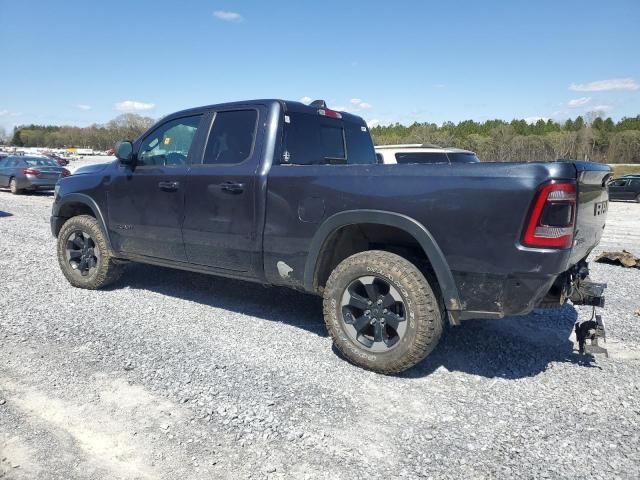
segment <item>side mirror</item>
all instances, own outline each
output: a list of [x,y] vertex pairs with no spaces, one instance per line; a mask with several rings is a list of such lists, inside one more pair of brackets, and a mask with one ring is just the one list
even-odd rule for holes
[[122,141],[117,143],[116,148],[116,156],[121,163],[126,164],[133,164],[133,144],[129,141]]

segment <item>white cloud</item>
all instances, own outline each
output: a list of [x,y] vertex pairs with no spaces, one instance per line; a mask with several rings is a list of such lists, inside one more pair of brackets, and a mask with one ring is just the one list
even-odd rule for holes
[[529,124],[534,124],[538,122],[539,120],[548,121],[549,119],[548,117],[536,116],[531,116],[533,117],[528,117],[524,118],[525,122],[526,122]]
[[608,105],[596,105],[589,109],[590,111],[600,113],[606,113],[612,110],[612,106]]
[[578,84],[572,83],[569,88],[571,91],[590,92],[597,91],[620,90],[636,90],[640,89],[640,85],[634,79],[628,78],[623,79],[615,79],[596,81],[584,84]]
[[81,110],[86,111],[90,110],[92,108],[90,105],[84,104],[77,104],[76,107],[77,108]]
[[352,98],[350,101],[351,104],[355,106],[355,107],[354,111],[371,109],[373,106],[369,103],[363,101],[362,99],[358,98]]
[[213,12],[213,16],[221,20],[229,22],[241,22],[245,19],[239,13],[235,12],[219,10]]
[[0,110],[0,116],[4,116],[9,115],[10,112],[7,110]]
[[138,101],[128,100],[123,100],[125,101],[117,102],[114,106],[114,108],[119,111],[126,112],[146,111],[151,110],[155,108],[155,104],[151,103],[147,103]]
[[569,108],[577,108],[585,105],[591,101],[591,97],[580,97],[582,98],[573,99],[566,103]]
[[369,128],[372,128],[380,124],[380,120],[378,119],[372,119],[367,121],[367,126],[368,124]]
[[340,105],[338,106],[332,107],[328,107],[332,110],[337,111],[345,111],[349,110],[346,106]]
[[303,96],[305,97],[300,98],[300,102],[306,104],[307,104],[311,103],[313,99],[312,98],[308,96]]

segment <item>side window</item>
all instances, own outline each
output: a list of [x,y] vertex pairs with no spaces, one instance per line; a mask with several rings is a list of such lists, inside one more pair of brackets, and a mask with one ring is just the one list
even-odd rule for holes
[[376,153],[375,156],[376,154],[377,163],[380,164],[384,164],[384,158],[382,154],[380,153]]
[[143,140],[138,152],[137,161],[137,166],[177,166],[186,164],[190,149],[202,117],[202,115],[196,115],[172,120],[159,126]]
[[395,157],[398,164],[448,164],[449,162],[447,155],[441,152],[423,152],[421,153],[416,152],[412,153],[396,153]]
[[345,122],[345,133],[347,148],[347,156],[348,164],[367,164],[384,163],[381,158],[378,163],[372,139],[367,127],[356,123]]
[[612,182],[611,186],[619,187],[623,187],[626,185],[627,181],[625,180],[617,180],[613,182]]
[[630,186],[636,187],[636,188],[640,187],[640,179],[632,179],[630,182]]
[[283,144],[284,144],[282,163],[288,163],[298,165],[308,165],[324,163],[323,156],[321,150],[320,127],[320,118],[307,114],[291,113],[285,115],[284,134]]
[[476,155],[471,153],[448,153],[447,155],[451,163],[477,163],[480,161]]
[[257,110],[237,110],[235,111],[224,111],[216,113],[206,146],[203,164],[238,164],[248,159],[251,154],[256,137],[258,114]]
[[19,160],[15,158],[12,158],[7,161],[7,167],[15,167],[19,165]]

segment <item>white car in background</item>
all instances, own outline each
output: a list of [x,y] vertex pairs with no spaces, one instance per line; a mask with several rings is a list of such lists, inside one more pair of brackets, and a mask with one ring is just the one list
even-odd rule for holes
[[476,163],[480,161],[474,152],[466,150],[454,148],[446,148],[431,144],[398,144],[394,145],[381,145],[375,147],[376,155],[378,159],[378,163],[389,164],[442,164],[465,163]]

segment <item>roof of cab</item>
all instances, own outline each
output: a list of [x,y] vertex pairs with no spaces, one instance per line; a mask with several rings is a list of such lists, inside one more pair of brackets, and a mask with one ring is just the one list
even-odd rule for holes
[[[172,113],[163,118],[169,118],[182,116],[190,114],[194,114],[209,110],[222,108],[224,109],[238,107],[245,107],[255,105],[261,105],[270,106],[277,103],[282,107],[284,112],[291,112],[313,114],[317,114],[319,109],[305,104],[301,102],[277,99],[256,99],[250,100],[221,103],[191,108]],[[344,111],[340,111],[343,120],[355,121],[361,124],[365,124],[364,120],[360,117]],[[328,110],[332,110],[331,107],[327,107]]]

